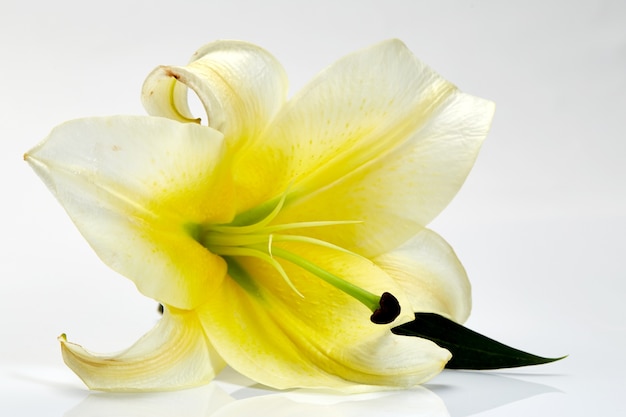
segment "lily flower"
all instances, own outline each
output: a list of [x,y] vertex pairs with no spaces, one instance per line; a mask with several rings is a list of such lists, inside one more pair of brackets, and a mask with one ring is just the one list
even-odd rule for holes
[[[47,139],[24,156],[61,203],[95,252],[108,266],[134,282],[140,292],[164,305],[163,318],[130,349],[111,355],[94,354],[60,336],[64,361],[92,389],[121,391],[178,389],[208,383],[226,364],[257,382],[280,389],[302,387],[354,391],[418,385],[438,374],[451,354],[427,339],[394,335],[389,329],[414,319],[414,312],[434,312],[463,323],[471,308],[470,287],[466,273],[449,245],[426,226],[452,199],[469,173],[492,120],[493,103],[464,93],[414,57],[402,42],[392,39],[348,55],[321,72],[297,94],[287,101],[287,77],[277,59],[256,45],[235,41],[217,41],[198,50],[187,66],[159,66],[145,80],[141,98],[150,116],[119,116],[78,119],[56,127]],[[206,110],[206,125],[192,115],[187,103],[187,90],[193,90]]]

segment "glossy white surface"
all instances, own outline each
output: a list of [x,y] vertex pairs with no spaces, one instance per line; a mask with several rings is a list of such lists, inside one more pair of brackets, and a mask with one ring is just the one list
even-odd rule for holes
[[[626,225],[626,3],[619,1],[430,1],[316,1],[309,4],[287,1],[221,1],[133,2],[113,0],[96,4],[62,0],[37,4],[12,0],[3,2],[0,17],[0,144],[0,184],[2,192],[0,287],[0,415],[5,416],[270,416],[555,416],[623,416],[622,394],[626,369],[626,274],[624,264]],[[143,114],[138,95],[145,75],[158,64],[183,64],[191,53],[205,42],[220,38],[239,38],[262,45],[277,56],[290,74],[293,92],[322,67],[348,52],[390,37],[400,37],[419,57],[467,92],[492,99],[498,104],[493,129],[463,190],[432,226],[452,244],[470,274],[474,290],[474,310],[467,326],[511,345],[545,356],[571,355],[566,360],[545,366],[500,372],[445,372],[424,387],[413,390],[348,397],[264,390],[229,370],[208,387],[172,393],[129,395],[90,393],[62,363],[56,338],[61,333],[95,351],[115,351],[130,345],[158,319],[154,302],[141,297],[127,280],[117,276],[100,263],[43,185],[20,157],[61,121],[90,115]]]

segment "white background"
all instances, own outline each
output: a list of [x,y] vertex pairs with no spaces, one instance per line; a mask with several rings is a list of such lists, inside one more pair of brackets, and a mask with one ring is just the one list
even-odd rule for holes
[[[626,166],[626,3],[621,1],[358,1],[320,0],[313,2],[285,1],[66,1],[36,2],[4,0],[0,8],[0,190],[2,195],[0,280],[0,414],[4,416],[150,416],[317,415],[342,416],[395,415],[464,416],[623,415],[623,382],[626,370],[626,271]],[[431,226],[453,245],[473,281],[474,310],[467,326],[509,344],[545,356],[571,355],[564,361],[544,366],[503,372],[472,373],[446,372],[421,389],[389,394],[342,398],[279,394],[256,387],[229,371],[208,387],[168,394],[127,396],[91,394],[62,363],[56,337],[63,332],[95,351],[109,352],[129,346],[158,320],[155,303],[139,295],[131,283],[101,264],[48,191],[22,159],[22,154],[44,138],[52,127],[68,119],[92,115],[143,114],[138,95],[145,75],[158,64],[182,64],[202,44],[220,38],[242,39],[264,46],[282,62],[289,74],[293,92],[319,70],[349,52],[391,37],[401,38],[415,54],[466,92],[494,100],[498,106],[493,128],[474,169],[460,194]]]

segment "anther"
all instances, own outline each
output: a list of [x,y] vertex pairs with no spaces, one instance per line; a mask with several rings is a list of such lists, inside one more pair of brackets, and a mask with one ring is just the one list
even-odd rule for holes
[[381,297],[379,303],[379,308],[374,311],[370,318],[371,321],[376,324],[388,324],[394,321],[399,315],[401,310],[400,305],[398,301],[395,296],[388,292],[384,292]]

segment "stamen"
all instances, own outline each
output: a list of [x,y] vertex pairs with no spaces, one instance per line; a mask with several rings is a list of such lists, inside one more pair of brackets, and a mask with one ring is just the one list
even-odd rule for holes
[[374,324],[387,324],[392,322],[400,315],[400,306],[398,300],[390,293],[386,292],[380,297],[337,276],[331,273],[303,258],[286,250],[278,247],[274,249],[274,255],[293,263],[310,272],[360,302],[372,311],[370,319]]
[[361,256],[357,254],[344,248],[325,241],[311,237],[295,235],[269,235],[274,237],[273,241],[280,242],[294,242],[307,243],[331,249],[348,254],[358,257]]
[[394,321],[399,315],[401,310],[400,305],[398,301],[395,296],[388,292],[384,292],[381,297],[379,303],[380,307],[374,311],[370,318],[371,321],[376,324],[388,324]]
[[264,230],[271,232],[276,232],[285,230],[305,228],[319,227],[323,227],[340,225],[355,224],[360,224],[364,221],[352,220],[341,220],[339,221],[319,221],[303,222],[289,223],[271,226],[266,227]]
[[269,256],[273,258],[272,250],[273,236],[274,236],[273,234],[269,234],[268,243],[268,252]]

